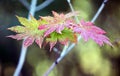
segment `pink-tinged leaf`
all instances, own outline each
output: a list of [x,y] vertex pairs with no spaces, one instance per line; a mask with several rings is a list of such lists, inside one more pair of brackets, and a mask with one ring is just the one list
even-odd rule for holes
[[81,36],[83,37],[85,41],[88,41],[90,37],[88,33],[86,32],[81,32]]
[[23,43],[25,47],[29,47],[28,46],[32,45],[33,41],[34,43],[34,38],[32,37],[27,37],[24,41]]
[[[100,28],[96,26],[91,22],[86,22],[83,20],[80,21],[81,25],[85,25],[82,27],[86,26],[84,27],[89,30],[90,31],[90,30],[93,31],[94,29],[94,32],[101,34],[105,34],[106,32]],[[89,29],[89,28],[90,28],[91,29]]]
[[50,16],[48,16],[42,17],[41,15],[40,20],[41,22],[41,20],[47,22],[44,24],[48,23],[46,24],[53,22],[54,18]]
[[43,30],[47,28],[49,26],[45,25],[41,25],[37,28],[40,30]]
[[14,26],[7,29],[13,31],[17,33],[22,33],[26,31],[24,26]]
[[83,30],[85,29],[81,28],[78,24],[78,26],[73,27],[73,31],[80,34],[82,31]]
[[53,42],[50,42],[50,51],[51,51],[53,47],[54,47],[57,42],[57,41]]
[[104,43],[108,44],[112,46],[113,45],[109,42],[109,38],[104,35],[103,35],[99,34],[101,35],[97,35],[93,37],[94,36],[91,37],[95,42],[101,46],[105,44]]
[[[47,29],[44,34],[44,37],[48,36],[50,34],[55,31],[55,32],[60,33],[65,29],[63,28],[66,28],[73,25],[74,23],[75,25],[74,20],[70,19],[72,18],[69,18],[75,15],[75,13],[73,14],[74,13],[64,14],[63,13],[59,14],[57,12],[53,11],[52,10],[53,17],[49,16],[43,17],[41,17],[41,20],[48,22],[47,25],[47,27],[43,26],[39,26],[39,30],[44,29],[42,28],[47,28]],[[68,16],[70,17],[66,17],[67,16]]]
[[56,27],[56,32],[61,34],[61,32],[65,27],[62,25],[58,25],[57,29]]
[[43,38],[41,37],[37,37],[39,38],[36,38],[35,42],[38,44],[41,49],[41,47],[43,42]]
[[42,19],[37,20],[32,16],[29,17],[32,19],[29,20],[26,18],[21,17],[17,16],[18,19],[21,24],[25,26],[16,26],[9,28],[8,29],[17,33],[16,35],[11,35],[7,37],[10,37],[14,39],[21,40],[21,39],[25,39],[23,44],[25,44],[23,45],[27,47],[30,46],[34,41],[35,40],[37,44],[41,47],[42,41],[44,39],[40,40],[41,38],[42,37],[43,37],[44,32],[46,29],[46,25],[44,25],[48,23],[44,20],[40,20]]
[[49,29],[44,33],[44,37],[48,36],[49,34],[56,30],[56,28],[54,27]]
[[24,39],[24,38],[26,35],[21,34],[17,34],[15,35],[10,35],[6,37],[8,37],[19,40]]
[[105,34],[106,32],[103,30],[95,26],[91,27],[91,29],[92,29],[97,33],[101,34]]
[[67,28],[72,29],[74,29],[72,28],[79,25],[77,24],[76,23],[76,22],[70,19],[71,20],[66,20],[65,25]]
[[53,16],[56,17],[60,17],[60,16],[57,12],[53,11],[52,12]]
[[61,18],[66,19],[71,17],[74,16],[78,15],[80,13],[78,11],[72,12],[65,14],[61,13],[61,14],[56,13],[58,12],[52,11],[53,16],[56,18]]
[[76,16],[80,13],[77,11],[73,12],[71,12],[66,14],[65,17],[68,18],[73,17],[71,16]]
[[95,42],[101,46],[105,44],[104,43],[111,45],[113,45],[109,42],[109,38],[104,35],[106,32],[93,24],[92,22],[86,22],[82,20],[78,25],[73,28],[74,32],[78,33],[82,36],[85,41],[88,41],[89,39],[93,39]]

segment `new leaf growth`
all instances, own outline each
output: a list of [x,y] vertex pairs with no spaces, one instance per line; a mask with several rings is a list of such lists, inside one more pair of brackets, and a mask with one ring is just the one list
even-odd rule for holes
[[86,22],[83,20],[82,19],[78,25],[72,17],[78,14],[76,12],[72,13],[64,14],[58,14],[57,12],[53,11],[52,12],[53,16],[48,16],[40,17],[40,19],[38,20],[31,16],[31,20],[29,20],[25,18],[17,16],[18,19],[22,26],[14,26],[8,29],[17,33],[16,35],[12,35],[8,36],[14,39],[20,40],[25,39],[24,42],[24,46],[27,47],[31,45],[34,41],[38,44],[41,49],[43,42],[44,41],[50,44],[50,50],[54,47],[57,42],[62,43],[60,44],[66,45],[69,41],[72,42],[76,43],[77,41],[77,35],[80,34],[82,38],[86,41],[90,40],[88,39],[93,39],[95,42],[101,46],[105,43],[111,45],[113,45],[109,42],[109,38],[103,34],[107,33],[106,32],[100,28],[96,26],[91,22]]

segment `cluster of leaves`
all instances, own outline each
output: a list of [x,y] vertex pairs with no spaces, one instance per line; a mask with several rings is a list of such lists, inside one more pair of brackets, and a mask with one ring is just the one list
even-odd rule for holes
[[18,40],[24,39],[24,43],[23,43],[25,47],[26,47],[30,46],[34,41],[39,45],[40,49],[44,40],[45,42],[50,44],[50,50],[54,47],[57,42],[61,43],[61,44],[65,45],[70,41],[76,43],[77,41],[77,37],[79,33],[85,41],[89,41],[87,40],[92,39],[101,46],[102,45],[105,43],[106,43],[110,45],[112,44],[109,42],[109,38],[104,35],[106,32],[93,24],[92,22],[86,22],[82,20],[78,23],[75,22],[73,18],[72,20],[72,16],[74,16],[78,13],[73,12],[75,13],[62,14],[64,13],[58,14],[58,13],[53,11],[52,14],[54,15],[52,16],[39,17],[41,18],[37,20],[35,18],[31,16],[31,19],[29,20],[25,18],[17,16],[17,17],[19,21],[22,25],[23,26],[14,26],[8,29],[17,33],[18,34],[14,35],[7,36]]

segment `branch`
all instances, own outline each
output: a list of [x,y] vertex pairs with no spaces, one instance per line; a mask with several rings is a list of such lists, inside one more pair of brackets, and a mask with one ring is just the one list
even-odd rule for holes
[[[25,61],[26,56],[27,52],[27,47],[24,47],[24,44],[22,42],[22,47],[20,56],[18,64],[13,76],[19,76],[20,73],[22,68]],[[31,3],[30,9],[31,8],[28,15],[28,19],[30,20],[30,13],[33,17],[35,13],[36,3],[37,5],[37,0],[32,0]],[[25,38],[23,41],[24,43]],[[25,0],[25,1],[26,1],[27,0]]]
[[20,56],[18,64],[13,76],[19,76],[21,70],[23,66],[23,64],[25,61],[26,54],[27,52],[27,48],[23,46],[25,45],[22,44],[22,47]]
[[58,49],[54,47],[53,50],[55,53],[60,54],[61,53]]
[[46,7],[54,1],[55,0],[47,0],[45,1],[41,4],[36,7],[36,11],[39,11]]
[[49,74],[54,68],[64,57],[66,53],[65,53],[68,47],[68,45],[66,45],[63,49],[62,53],[61,53],[59,58],[54,62],[48,70],[44,75],[44,76],[48,76]]
[[30,4],[25,0],[19,0],[29,11],[30,8]]
[[[60,56],[51,66],[44,75],[44,76],[48,76],[49,74],[54,68],[64,57],[65,56],[72,50],[73,47],[74,49],[75,44],[74,43],[72,44],[68,47],[69,46],[65,46]],[[96,20],[103,9],[105,5],[107,2],[107,0],[104,0],[102,4],[95,15],[94,16],[92,20],[90,21],[93,22]],[[67,0],[69,5],[72,12],[74,12],[74,10],[70,1],[71,0]],[[75,16],[76,22],[79,22],[78,18],[76,17],[78,16]],[[80,41],[81,37],[80,35],[78,38],[78,41]]]
[[90,21],[94,23],[95,21],[98,17],[103,9],[105,5],[108,1],[109,0],[104,0],[102,4],[95,15],[94,16],[92,20]]
[[35,11],[37,3],[37,0],[32,0],[31,3],[30,10],[29,11],[28,18],[30,21],[30,15],[34,16],[34,15],[36,11]]

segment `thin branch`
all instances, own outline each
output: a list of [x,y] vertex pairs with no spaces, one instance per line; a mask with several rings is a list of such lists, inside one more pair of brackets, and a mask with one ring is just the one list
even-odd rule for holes
[[30,15],[34,16],[36,11],[34,10],[36,10],[37,0],[32,0],[31,3],[30,10],[29,11],[28,18],[30,21]]
[[29,10],[30,8],[30,4],[26,1],[28,0],[18,0]]
[[91,21],[92,22],[94,23],[96,19],[97,19],[104,7],[108,0],[104,0],[102,4],[95,15]]
[[[18,64],[13,76],[19,76],[20,73],[22,68],[25,61],[26,56],[27,52],[27,47],[24,47],[24,44],[22,42],[22,47],[20,56]],[[31,8],[28,15],[28,19],[30,20],[30,13],[33,17],[35,13],[36,3],[37,5],[37,0],[32,0],[31,3],[30,9]],[[23,41],[24,43],[25,38]]]
[[20,72],[25,61],[26,54],[27,52],[27,48],[23,46],[25,45],[22,44],[22,47],[20,56],[18,64],[13,76],[19,76]]
[[[75,44],[74,43],[69,46],[70,47],[66,46],[64,48],[64,52],[63,50],[60,56],[51,66],[44,75],[44,76],[48,76],[49,74],[54,68],[64,57],[66,55],[72,50],[73,47],[74,49]],[[104,0],[102,4],[95,15],[91,21],[92,22],[94,22],[96,20],[103,9],[105,5],[107,2],[107,0]],[[70,0],[67,0],[70,7],[72,11],[73,13],[74,11],[74,10],[71,4]],[[80,35],[78,38],[78,41],[80,41],[81,37]],[[75,17],[77,21],[75,22],[78,22],[79,21],[77,17]]]
[[44,75],[44,76],[48,76],[49,74],[54,68],[54,67],[58,64],[54,62],[50,67],[48,70]]
[[66,53],[65,53],[68,47],[68,45],[66,45],[63,49],[62,53],[61,53],[59,58],[54,62],[44,75],[44,76],[48,76],[49,74],[54,68],[64,57]]
[[36,7],[36,11],[39,11],[51,4],[54,0],[47,0],[45,1],[41,4]]
[[58,50],[58,49],[54,47],[53,50],[55,52],[58,54],[62,53]]

